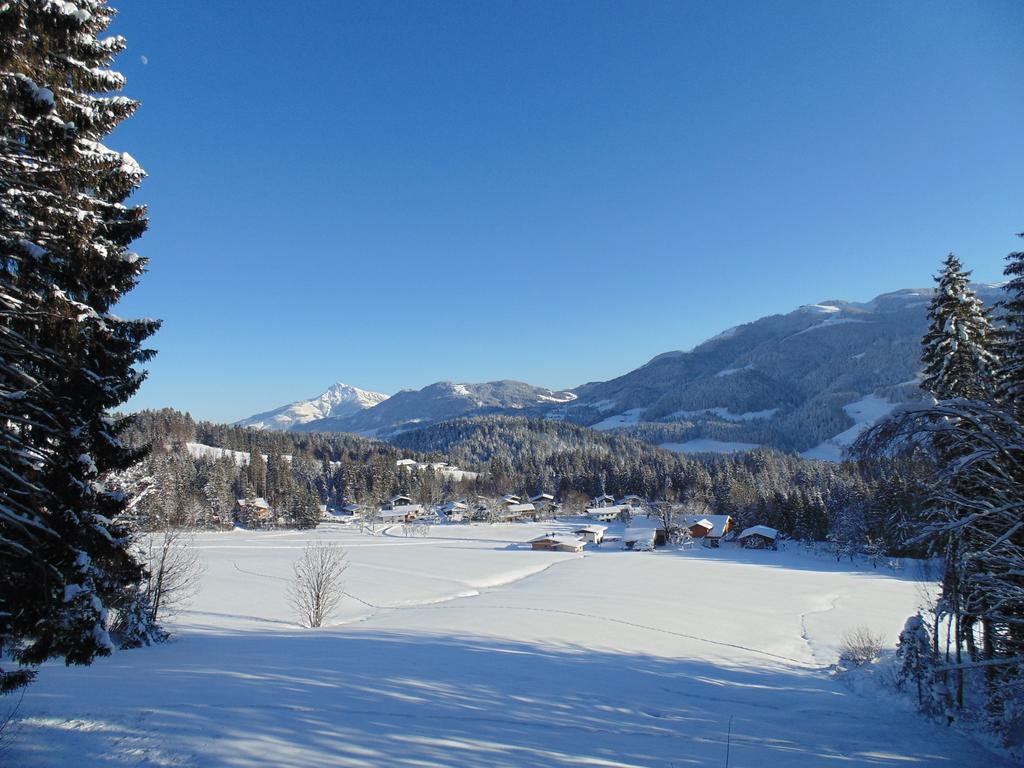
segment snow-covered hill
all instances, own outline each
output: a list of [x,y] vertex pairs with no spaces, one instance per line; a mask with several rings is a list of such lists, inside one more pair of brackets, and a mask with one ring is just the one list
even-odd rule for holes
[[331,417],[338,418],[353,415],[361,411],[378,405],[388,399],[388,395],[365,390],[339,382],[315,398],[297,401],[285,406],[252,416],[237,422],[238,426],[245,426],[268,429],[288,430],[302,424]]
[[[863,303],[834,300],[802,306],[787,314],[770,316],[727,330],[689,351],[662,353],[640,368],[610,381],[587,384],[574,390],[576,401],[550,410],[547,415],[600,429],[611,429],[677,450],[742,450],[759,444],[806,453],[808,457],[835,460],[865,427],[890,411],[895,405],[920,397],[916,379],[920,366],[920,340],[925,330],[932,289],[908,289],[885,294]],[[988,305],[1001,298],[1002,289],[995,285],[974,285],[979,295]]]

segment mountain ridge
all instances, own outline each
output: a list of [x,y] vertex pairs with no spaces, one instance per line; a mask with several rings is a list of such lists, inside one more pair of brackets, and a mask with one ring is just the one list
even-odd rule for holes
[[[450,419],[491,414],[519,415],[566,421],[601,431],[614,431],[677,451],[731,451],[764,445],[817,458],[837,459],[860,430],[899,403],[919,398],[920,341],[927,324],[927,310],[934,288],[892,290],[863,303],[834,299],[799,306],[788,313],[770,315],[729,328],[687,351],[671,350],[655,356],[638,368],[603,382],[589,382],[569,390],[556,391],[513,380],[475,384],[440,381],[418,390],[404,390],[372,406],[292,423],[286,429],[351,432],[383,439]],[[975,284],[971,286],[989,306],[1002,296],[1001,284]],[[241,423],[267,416],[261,413]]]

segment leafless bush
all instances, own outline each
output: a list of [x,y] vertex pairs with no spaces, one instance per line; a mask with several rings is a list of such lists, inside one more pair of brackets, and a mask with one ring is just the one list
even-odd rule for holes
[[176,612],[196,595],[199,590],[204,569],[198,553],[195,548],[193,535],[188,531],[170,529],[147,534],[139,542],[139,556],[148,574],[145,591],[150,612],[149,623],[156,625]]
[[317,542],[306,547],[301,558],[293,566],[294,577],[288,588],[288,599],[303,625],[312,628],[321,627],[336,609],[344,593],[343,575],[348,567],[344,550],[336,544]]
[[876,660],[879,656],[885,641],[883,636],[873,634],[867,627],[861,626],[847,631],[840,642],[839,655],[841,661],[848,662],[856,666],[863,666]]
[[9,695],[0,697],[0,702],[6,702],[5,708],[0,708],[0,763],[10,748],[10,743],[20,729],[20,722],[18,718],[18,712],[24,697],[25,688],[21,687],[16,697]]

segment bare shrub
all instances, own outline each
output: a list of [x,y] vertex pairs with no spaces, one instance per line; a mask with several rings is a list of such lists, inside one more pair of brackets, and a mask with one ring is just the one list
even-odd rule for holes
[[336,609],[344,594],[343,575],[348,567],[344,550],[336,544],[317,542],[305,547],[302,557],[293,564],[294,577],[288,587],[288,598],[299,619],[300,623],[311,628],[321,627]]
[[885,640],[883,636],[874,634],[866,627],[860,626],[847,631],[840,642],[839,651],[840,660],[858,666],[863,666],[876,660],[879,656],[884,645]]
[[149,534],[140,542],[141,559],[147,570],[146,592],[151,612],[150,621],[155,625],[174,614],[198,593],[204,569],[194,545],[194,536],[188,531],[170,529]]

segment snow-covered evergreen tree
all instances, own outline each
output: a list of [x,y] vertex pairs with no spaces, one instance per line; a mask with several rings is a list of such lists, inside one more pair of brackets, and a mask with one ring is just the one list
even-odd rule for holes
[[[124,496],[107,490],[100,478],[109,471],[125,468],[139,457],[118,439],[127,424],[108,414],[134,394],[144,377],[134,367],[152,356],[141,344],[159,327],[157,321],[122,320],[109,311],[136,283],[147,263],[127,248],[147,227],[145,207],[124,205],[145,174],[131,156],[104,147],[103,138],[134,111],[138,103],[117,94],[125,80],[108,66],[126,44],[121,37],[101,37],[115,13],[100,0],[9,0],[0,5],[0,476],[0,652],[28,666],[56,656],[70,663],[89,663],[95,656],[109,654],[108,609],[139,581],[142,570],[127,550],[128,534],[116,521],[126,505]],[[4,673],[0,685],[8,688],[28,681],[25,668]]]
[[997,392],[1000,400],[1017,413],[1018,419],[1024,418],[1024,251],[1015,251],[1008,255],[1004,274],[1008,279],[1005,288],[1007,296],[999,305],[1002,326],[998,331],[998,348],[1000,359]]
[[942,272],[936,277],[937,291],[929,308],[929,328],[923,340],[924,375],[920,388],[933,394],[937,400],[960,398],[978,399],[991,395],[996,360],[991,350],[992,332],[987,310],[969,286],[969,272],[964,271],[957,257],[951,253],[945,260]]

